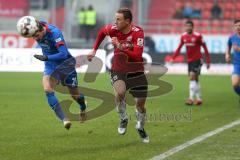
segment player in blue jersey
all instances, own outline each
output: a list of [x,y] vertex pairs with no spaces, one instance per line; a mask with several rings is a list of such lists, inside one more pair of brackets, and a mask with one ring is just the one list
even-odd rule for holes
[[[233,59],[232,61],[233,65],[232,80],[232,84],[233,88],[236,93],[236,94],[240,96],[240,19],[234,21],[234,26],[236,33],[229,37],[228,42],[228,46],[226,51],[225,58],[227,63],[231,63],[231,59]],[[231,50],[233,47],[233,58],[231,58]]]
[[53,90],[60,81],[63,86],[67,86],[69,92],[74,100],[78,103],[80,107],[81,115],[85,113],[86,106],[83,94],[80,93],[77,86],[78,86],[77,75],[75,68],[76,61],[69,52],[66,45],[65,41],[61,32],[58,28],[52,25],[45,22],[40,21],[36,20],[38,24],[38,30],[31,37],[36,40],[42,50],[43,55],[34,55],[35,58],[39,60],[44,61],[45,66],[44,70],[43,81],[42,79],[43,86],[48,102],[49,106],[53,109],[56,115],[63,123],[65,128],[68,129],[71,127],[71,123],[69,119],[65,116]]

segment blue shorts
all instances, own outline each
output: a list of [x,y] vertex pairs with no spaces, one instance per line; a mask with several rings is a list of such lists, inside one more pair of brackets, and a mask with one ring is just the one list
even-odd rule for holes
[[63,86],[76,87],[78,86],[77,73],[75,67],[76,61],[73,57],[66,60],[60,64],[58,65],[55,63],[49,62],[49,61],[45,63],[44,74],[44,75],[53,77],[54,78],[60,81]]
[[238,64],[234,64],[233,66],[233,70],[232,75],[236,75],[240,76],[240,65]]

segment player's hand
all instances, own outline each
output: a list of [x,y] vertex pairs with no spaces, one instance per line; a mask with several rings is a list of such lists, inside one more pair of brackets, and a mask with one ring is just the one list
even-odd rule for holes
[[239,48],[237,44],[234,44],[233,47],[234,50],[239,51],[240,51],[240,46]]
[[47,61],[48,59],[49,58],[45,55],[36,55],[35,53],[34,57],[39,60],[43,61]]
[[169,60],[166,62],[169,64],[173,64],[174,62],[174,58],[173,60],[172,55]]
[[111,41],[114,46],[118,46],[119,45],[119,41],[118,41],[117,37],[113,37],[112,36]]
[[227,63],[231,63],[231,58],[229,54],[226,54],[225,59]]
[[96,53],[96,50],[94,50],[90,52],[87,56],[88,61],[92,61],[93,57],[95,57]]
[[207,63],[206,66],[207,69],[210,69],[210,63]]

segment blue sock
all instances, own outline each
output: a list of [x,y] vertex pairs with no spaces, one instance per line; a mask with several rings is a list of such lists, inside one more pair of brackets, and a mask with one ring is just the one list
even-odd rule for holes
[[240,86],[236,86],[235,88],[234,86],[234,90],[239,96],[240,94]]
[[57,117],[61,120],[62,120],[66,117],[65,116],[62,110],[60,105],[59,104],[57,99],[54,93],[55,92],[46,92],[46,96],[48,101],[48,103],[52,110],[54,110],[55,113]]
[[82,110],[83,112],[86,108],[85,99],[83,94],[80,94],[77,100],[78,105],[79,104],[81,112]]

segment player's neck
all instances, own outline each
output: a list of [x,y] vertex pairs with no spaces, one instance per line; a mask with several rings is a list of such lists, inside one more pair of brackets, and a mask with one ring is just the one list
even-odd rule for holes
[[46,33],[46,28],[44,26],[44,36]]
[[130,25],[128,26],[121,31],[123,34],[128,34],[131,30],[132,25]]

